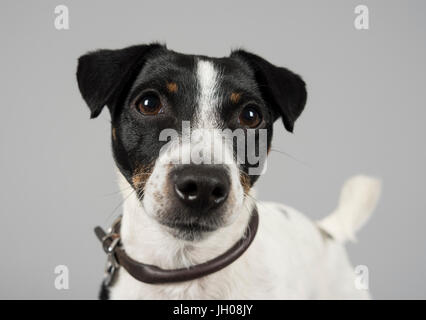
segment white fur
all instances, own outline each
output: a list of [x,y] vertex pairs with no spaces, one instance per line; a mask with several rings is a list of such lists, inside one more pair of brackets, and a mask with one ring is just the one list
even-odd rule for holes
[[219,103],[218,95],[216,91],[220,80],[220,76],[218,72],[212,62],[203,60],[198,60],[197,67],[197,80],[199,88],[198,110],[197,115],[198,120],[196,126],[200,128],[213,128],[217,127],[215,111]]
[[[258,233],[249,249],[235,262],[217,273],[192,281],[175,284],[151,285],[136,281],[121,267],[117,281],[111,290],[111,299],[364,299],[369,298],[369,292],[354,288],[355,274],[349,262],[344,248],[340,241],[325,239],[320,232],[316,224],[292,208],[275,203],[257,202],[260,219]],[[214,232],[210,237],[198,242],[188,242],[176,239],[164,230],[142,207],[133,192],[125,202],[121,231],[124,248],[130,256],[139,261],[156,265],[163,268],[178,268],[204,262],[217,256],[229,248],[243,233],[248,222],[253,202],[248,197],[235,222]],[[373,208],[380,188],[378,183],[365,177],[350,179],[343,189],[338,211],[320,223],[327,231],[341,239],[353,234]],[[120,175],[123,189],[129,187],[126,180]]]

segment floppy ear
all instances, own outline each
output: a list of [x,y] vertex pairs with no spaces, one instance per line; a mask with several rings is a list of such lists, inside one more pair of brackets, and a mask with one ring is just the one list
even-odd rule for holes
[[91,118],[97,117],[101,112],[104,106],[107,105],[113,115],[116,105],[124,100],[126,91],[136,78],[146,60],[146,55],[154,49],[164,47],[158,44],[133,46],[118,50],[100,50],[88,53],[80,57],[78,61],[77,74],[77,78],[79,89],[91,112]]
[[257,55],[241,50],[231,52],[231,56],[240,59],[246,62],[253,71],[260,90],[265,101],[272,106],[281,117],[285,127],[288,131],[293,132],[294,124],[296,120],[302,112],[306,103],[307,95],[305,83],[300,76],[285,68],[275,66]]

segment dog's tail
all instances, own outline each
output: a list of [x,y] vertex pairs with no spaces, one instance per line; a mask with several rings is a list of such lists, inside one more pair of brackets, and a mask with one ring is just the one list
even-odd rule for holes
[[329,215],[317,223],[319,226],[328,233],[336,240],[340,242],[344,242],[348,240],[352,241],[356,241],[355,235],[358,230],[363,226],[370,216],[375,208],[381,192],[381,184],[380,180],[367,176],[359,175],[351,178],[345,182],[341,191],[338,207]]

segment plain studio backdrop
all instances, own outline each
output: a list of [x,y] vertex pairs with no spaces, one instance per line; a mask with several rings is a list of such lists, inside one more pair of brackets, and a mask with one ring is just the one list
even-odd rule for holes
[[[370,289],[374,298],[426,298],[426,197],[425,152],[426,120],[426,1],[416,1],[168,1],[3,1],[0,5],[1,58],[0,65],[1,112],[0,205],[0,298],[16,298],[93,299],[97,297],[106,257],[93,233],[93,227],[99,224],[106,227],[120,211],[121,198],[117,184],[110,146],[110,117],[106,109],[97,120],[89,120],[89,111],[79,93],[75,75],[77,58],[88,51],[100,48],[121,48],[129,45],[159,41],[176,51],[214,56],[227,56],[231,49],[241,47],[258,54],[275,64],[287,67],[303,76],[307,84],[309,96],[305,111],[296,124],[294,135],[285,131],[280,121],[276,123],[273,144],[267,172],[257,184],[258,197],[263,200],[279,201],[295,207],[314,220],[327,215],[336,206],[341,184],[351,175],[363,173],[379,177],[383,182],[383,193],[376,212],[358,235],[358,243],[347,245],[352,264],[368,266]],[[354,8],[361,3],[369,7],[369,30],[356,30]],[[63,4],[69,8],[69,30],[55,30],[55,7]],[[54,284],[58,264],[69,268],[69,290],[57,290]]]

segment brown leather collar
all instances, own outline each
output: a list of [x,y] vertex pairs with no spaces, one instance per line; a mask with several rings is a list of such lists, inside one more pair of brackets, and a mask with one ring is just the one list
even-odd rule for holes
[[106,270],[106,277],[104,281],[105,286],[111,285],[115,278],[116,272],[121,265],[131,276],[142,282],[152,284],[159,284],[179,282],[193,280],[211,274],[220,270],[231,264],[244,253],[253,241],[257,231],[259,219],[257,209],[255,206],[252,212],[250,221],[242,238],[224,253],[213,259],[203,263],[185,268],[166,270],[153,265],[145,264],[134,260],[126,254],[120,243],[120,229],[121,216],[118,218],[110,229],[108,234],[99,226],[95,228],[95,232],[102,244],[104,250],[108,255],[108,260]]

